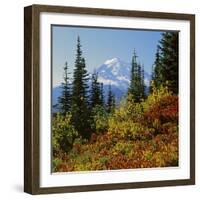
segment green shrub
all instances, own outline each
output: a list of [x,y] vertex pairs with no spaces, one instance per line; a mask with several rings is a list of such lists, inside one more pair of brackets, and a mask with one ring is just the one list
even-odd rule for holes
[[53,167],[52,165],[53,169],[53,173],[54,172],[58,171],[59,167],[62,162],[62,160],[58,158],[53,159],[53,163],[52,161]]
[[74,140],[78,135],[77,131],[75,129],[71,123],[71,115],[72,114],[68,113],[65,115],[57,114],[57,115],[53,117],[52,123],[52,127],[53,139],[52,138],[53,152],[54,154],[60,152],[60,151],[67,152],[72,148]]
[[148,95],[147,99],[141,103],[143,108],[144,112],[148,111],[151,106],[157,104],[155,103],[161,102],[163,98],[170,96],[173,96],[171,90],[170,92],[168,88],[161,85],[159,89],[155,87],[154,83],[152,86],[152,93]]
[[101,164],[105,165],[109,162],[110,158],[106,156],[102,157],[100,157],[99,160],[100,164]]
[[108,115],[104,108],[101,106],[95,106],[92,110],[92,121],[91,125],[93,130],[97,133],[103,133],[107,131],[108,125]]
[[133,143],[126,141],[128,142],[118,142],[114,147],[112,150],[114,155],[120,153],[124,155],[128,155],[131,151],[133,149],[134,145]]
[[138,139],[145,139],[146,137],[150,137],[151,133],[152,130],[147,128],[143,123],[144,119],[143,114],[143,109],[142,104],[133,102],[135,101],[132,95],[128,95],[126,99],[123,100],[119,108],[116,108],[113,113],[112,116],[109,117],[108,122],[108,127],[109,125],[108,132],[110,134],[119,137],[123,139],[129,139],[133,140]]

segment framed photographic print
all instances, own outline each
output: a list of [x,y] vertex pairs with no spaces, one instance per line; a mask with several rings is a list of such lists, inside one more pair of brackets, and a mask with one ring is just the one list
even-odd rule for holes
[[165,186],[190,185],[195,183],[195,16],[190,14],[183,14],[86,8],[39,5],[33,5],[25,8],[24,17],[24,72],[25,78],[24,89],[25,93],[24,144],[24,191],[33,194],[71,192]]

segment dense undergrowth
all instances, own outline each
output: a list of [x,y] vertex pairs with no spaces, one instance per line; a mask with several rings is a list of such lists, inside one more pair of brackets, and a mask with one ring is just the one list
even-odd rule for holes
[[121,101],[120,105],[113,110],[110,114],[107,114],[103,108],[98,106],[92,109],[93,117],[90,122],[92,125],[94,131],[89,139],[82,139],[71,122],[71,116],[70,112],[65,115],[62,115],[58,113],[54,116],[52,121],[53,126],[52,129],[53,137],[52,141],[53,147],[53,172],[60,172],[79,171],[124,169],[141,168],[163,167],[174,166],[178,166],[178,96],[174,95],[165,87],[161,87],[160,89],[153,89],[153,91],[147,98],[139,103],[135,103],[133,95],[129,95]]

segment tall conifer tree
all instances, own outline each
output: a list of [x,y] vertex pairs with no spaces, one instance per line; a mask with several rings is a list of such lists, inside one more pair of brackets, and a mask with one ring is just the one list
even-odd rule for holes
[[160,85],[168,86],[168,87],[174,94],[178,94],[178,32],[166,32],[162,34],[162,39],[160,40],[160,44],[157,48],[157,51],[155,56],[155,60],[153,68],[153,75],[152,80],[154,81],[154,85],[159,89]]
[[112,92],[111,85],[109,85],[108,92],[107,103],[106,108],[107,106],[107,112],[110,113],[112,112],[115,107],[115,97],[113,93]]
[[140,102],[142,98],[144,98],[145,93],[144,88],[145,90],[144,80],[144,76],[143,78],[144,73],[140,63],[137,62],[137,56],[135,51],[134,49],[134,53],[132,59],[132,65],[131,72],[130,85],[128,91],[128,93],[132,94],[135,102]]
[[73,76],[72,98],[72,121],[76,129],[80,135],[84,138],[89,138],[90,136],[89,116],[88,99],[88,75],[85,64],[85,60],[82,56],[81,44],[80,43],[80,39],[78,36],[77,43],[77,51],[76,55],[75,66]]
[[146,91],[145,80],[144,69],[144,65],[142,65],[141,74],[141,98],[144,99],[146,98]]
[[92,108],[96,106],[96,105],[100,105],[102,104],[101,99],[102,98],[101,95],[101,90],[100,86],[101,86],[99,82],[98,81],[98,75],[97,73],[93,73],[92,76],[91,90],[91,94],[89,95],[91,95],[90,102]]
[[64,69],[64,81],[62,83],[61,88],[62,90],[61,95],[62,96],[58,97],[58,108],[60,112],[64,114],[68,112],[69,110],[70,112],[71,96],[70,91],[70,87],[68,75],[68,65],[66,61]]
[[136,58],[137,58],[135,50],[134,51],[132,59],[131,72],[130,84],[128,92],[134,95],[135,97],[135,89],[137,80],[136,75],[137,77],[137,63]]
[[155,87],[158,88],[162,85],[164,84],[163,73],[163,66],[161,64],[160,49],[159,45],[158,47],[157,45],[157,51],[155,55],[155,61],[153,67],[153,72],[152,79],[154,82]]
[[178,94],[178,32],[165,32],[167,33],[163,33],[163,36],[160,42],[161,56],[162,74],[163,83],[166,84],[173,93]]
[[100,83],[100,104],[103,108],[104,106],[104,88],[103,83]]

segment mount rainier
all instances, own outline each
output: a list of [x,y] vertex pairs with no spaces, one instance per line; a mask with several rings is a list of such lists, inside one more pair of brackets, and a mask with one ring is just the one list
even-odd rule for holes
[[[105,85],[109,85],[118,87],[120,90],[125,91],[128,89],[130,82],[131,64],[123,61],[118,58],[113,58],[109,60],[108,60],[103,64],[97,68],[98,77],[98,81],[104,84]],[[147,72],[144,73],[145,79],[145,83],[148,87],[149,86],[150,76]]]

